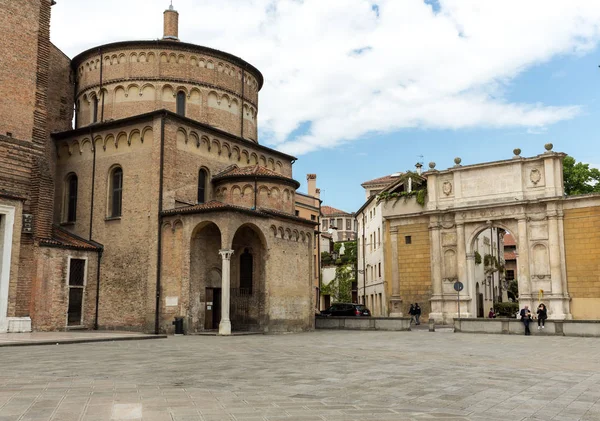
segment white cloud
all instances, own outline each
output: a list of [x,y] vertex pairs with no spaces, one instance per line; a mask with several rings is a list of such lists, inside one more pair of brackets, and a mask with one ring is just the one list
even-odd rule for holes
[[[334,146],[372,132],[384,132],[413,127],[425,128],[522,127],[538,132],[548,125],[576,116],[580,110],[576,105],[555,106],[510,102],[503,96],[504,88],[516,76],[531,66],[565,54],[584,54],[595,47],[600,37],[600,2],[585,0],[440,0],[438,13],[422,0],[218,0],[210,1],[176,0],[175,7],[180,11],[180,38],[185,41],[213,47],[240,56],[259,68],[266,77],[259,106],[259,119],[262,141],[294,154]],[[90,2],[78,0],[59,0],[53,11],[53,41],[71,55],[100,43],[123,39],[144,39],[161,37],[162,10],[169,2],[158,0],[139,0]],[[303,122],[311,122],[309,131],[289,140],[289,135]]]

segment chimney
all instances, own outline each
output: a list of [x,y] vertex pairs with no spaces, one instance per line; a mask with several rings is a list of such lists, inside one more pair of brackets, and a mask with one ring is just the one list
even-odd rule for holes
[[317,175],[315,174],[307,174],[307,181],[308,195],[311,196],[316,197],[317,195],[316,181]]
[[172,2],[168,9],[164,11],[164,33],[163,40],[174,41],[179,41],[178,34],[178,19],[179,15],[177,11],[173,7]]
[[319,188],[317,188],[315,192],[315,197],[319,199],[320,199],[320,192],[321,192]]
[[415,165],[417,174],[420,175],[422,174],[422,169],[423,165],[420,163],[418,163]]

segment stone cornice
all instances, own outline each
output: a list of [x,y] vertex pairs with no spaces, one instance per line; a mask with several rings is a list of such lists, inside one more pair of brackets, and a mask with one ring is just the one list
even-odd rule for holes
[[[207,83],[200,83],[189,79],[161,77],[147,77],[143,78],[138,77],[134,78],[123,78],[104,80],[102,85],[105,89],[107,84],[119,84],[125,82],[137,82],[141,83],[148,82],[170,82],[190,85],[213,89],[225,92],[238,98],[244,102],[250,104],[258,109],[258,107],[256,103],[246,97],[242,98],[237,92],[224,88],[220,86]],[[99,83],[95,83],[87,86],[76,94],[78,97],[87,92],[101,87]]]
[[133,41],[122,41],[102,45],[88,49],[79,54],[72,59],[72,68],[76,70],[79,65],[87,57],[92,55],[103,54],[109,51],[122,50],[129,50],[141,47],[150,48],[155,48],[159,50],[172,50],[199,53],[221,58],[235,64],[246,71],[248,71],[257,79],[259,92],[262,87],[264,82],[264,78],[261,72],[254,66],[242,59],[229,53],[207,47],[189,43],[160,40],[135,40]]

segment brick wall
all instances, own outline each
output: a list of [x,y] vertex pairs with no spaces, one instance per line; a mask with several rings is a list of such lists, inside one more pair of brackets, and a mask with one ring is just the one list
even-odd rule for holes
[[600,206],[591,206],[574,209],[565,209],[564,214],[564,231],[567,272],[568,290],[572,299],[571,308],[572,315],[576,319],[600,319]]
[[[399,271],[400,293],[402,301],[402,310],[403,314],[408,314],[409,306],[412,303],[419,303],[422,310],[422,318],[427,321],[427,315],[430,311],[431,283],[430,244],[428,223],[416,223],[414,224],[398,226],[397,238],[398,250],[398,265]],[[406,244],[406,237],[410,235],[410,244]]]
[[0,26],[3,32],[0,38],[0,84],[2,91],[0,98],[0,134],[12,133],[13,137],[20,139],[31,139],[34,122],[33,112],[36,102],[37,62],[40,7],[40,1],[28,0],[19,1],[9,0],[0,0]]

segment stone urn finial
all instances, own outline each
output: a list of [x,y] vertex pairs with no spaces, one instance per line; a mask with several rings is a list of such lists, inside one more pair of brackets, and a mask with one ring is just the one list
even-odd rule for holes
[[515,157],[519,157],[521,153],[521,149],[519,148],[515,148],[513,151],[513,152],[515,156]]
[[435,170],[436,163],[432,161],[433,162],[429,162],[429,168],[433,170],[434,168]]
[[454,160],[455,166],[460,166],[460,165],[462,161],[460,157],[456,157]]
[[553,144],[552,143],[548,143],[544,145],[544,146],[546,150],[546,151],[551,152],[553,148]]

